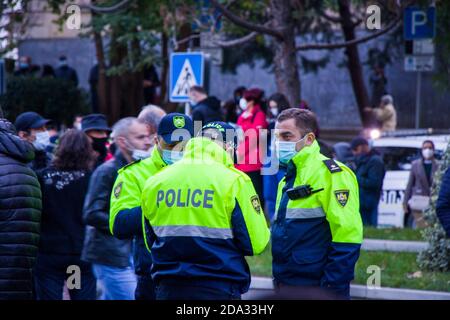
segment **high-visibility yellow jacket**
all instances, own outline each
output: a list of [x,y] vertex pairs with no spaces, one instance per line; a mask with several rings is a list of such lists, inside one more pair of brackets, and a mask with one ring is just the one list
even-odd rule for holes
[[190,140],[186,146],[183,158],[174,164],[162,170],[147,181],[142,196],[142,206],[148,243],[153,258],[152,277],[156,283],[163,281],[179,284],[184,282],[202,284],[226,290],[230,288],[230,284],[236,285],[241,293],[248,291],[250,280],[249,269],[244,256],[258,254],[264,250],[270,238],[270,234],[260,202],[250,178],[244,173],[234,168],[232,159],[218,144],[207,138],[195,138]]
[[[349,285],[354,276],[354,267],[358,258],[363,234],[362,224],[359,208],[359,194],[358,185],[355,175],[349,168],[322,155],[317,140],[312,145],[304,148],[289,161],[285,177],[280,181],[277,196],[276,215],[272,229],[273,274],[276,282],[291,285],[318,286],[331,289],[337,293],[349,297]],[[313,190],[322,190],[305,197],[293,200],[289,198],[287,191],[302,185],[310,185]]]

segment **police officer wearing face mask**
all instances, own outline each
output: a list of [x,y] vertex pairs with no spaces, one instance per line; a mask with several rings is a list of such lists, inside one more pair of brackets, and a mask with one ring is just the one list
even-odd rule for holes
[[286,174],[279,184],[277,197],[276,210],[272,231],[273,277],[278,288],[293,286],[310,287],[321,287],[334,293],[340,298],[349,298],[350,283],[354,276],[354,268],[359,255],[362,238],[362,225],[359,209],[359,194],[357,180],[352,171],[344,165],[322,155],[314,133],[317,128],[316,116],[310,111],[291,108],[284,111],[278,116],[275,128],[275,148],[280,162],[287,166]]
[[270,234],[260,202],[251,180],[246,174],[235,168],[233,158],[237,145],[237,134],[231,125],[218,121],[213,121],[203,127],[200,136],[190,140],[186,145],[184,154],[181,160],[147,180],[142,195],[142,211],[144,218],[147,244],[153,258],[152,277],[157,286],[156,296],[157,300],[202,300],[206,299],[221,300],[240,299],[241,295],[248,290],[250,282],[250,273],[245,257],[261,253],[269,242]]
[[22,140],[30,142],[33,146],[35,150],[35,159],[30,163],[30,167],[35,171],[43,169],[49,165],[51,161],[52,155],[45,151],[50,144],[50,136],[45,126],[51,121],[44,118],[36,112],[25,112],[18,116],[14,124],[18,133],[18,135]]
[[165,167],[172,164],[181,158],[183,147],[193,134],[193,122],[188,116],[178,113],[172,113],[164,116],[159,123],[155,139],[155,144],[148,159],[138,160],[120,169],[114,185],[111,197],[110,218],[110,232],[115,236],[121,239],[130,239],[135,237],[136,241],[134,254],[135,272],[138,276],[135,296],[137,300],[155,300],[155,294],[152,279],[150,275],[150,269],[152,262],[151,256],[145,247],[142,226],[141,193],[147,180]]

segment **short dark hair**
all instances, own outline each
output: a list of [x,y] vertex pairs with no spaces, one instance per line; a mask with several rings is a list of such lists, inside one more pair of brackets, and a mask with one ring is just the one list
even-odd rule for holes
[[94,164],[96,157],[88,137],[86,134],[81,131],[74,129],[68,129],[62,136],[56,149],[55,156],[53,160],[53,164],[57,169],[70,171],[73,170],[90,170]]
[[433,141],[431,140],[425,140],[424,142],[423,140],[422,147],[427,143],[431,144],[434,151],[435,149],[435,145]]
[[190,86],[190,91],[195,91],[195,92],[207,95],[207,94],[206,90],[203,87],[195,85],[191,87]]
[[294,119],[296,125],[300,130],[303,135],[309,133],[316,133],[318,129],[318,124],[316,115],[312,112],[308,110],[301,109],[295,108],[290,108],[281,112],[277,119],[277,122],[285,121],[290,119]]

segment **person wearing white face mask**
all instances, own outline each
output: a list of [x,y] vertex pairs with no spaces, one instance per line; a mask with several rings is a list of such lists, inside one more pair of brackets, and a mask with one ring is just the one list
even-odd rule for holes
[[336,294],[337,298],[349,299],[350,283],[354,276],[354,268],[358,258],[363,235],[361,217],[359,211],[359,192],[356,177],[348,167],[321,154],[319,145],[314,134],[318,126],[315,114],[309,111],[291,107],[280,114],[275,125],[276,149],[279,160],[287,167],[285,176],[278,185],[277,210],[272,226],[273,277],[276,287],[280,289],[295,286],[318,287]]
[[118,121],[113,127],[112,137],[117,149],[114,158],[100,165],[94,172],[91,179],[87,196],[85,201],[83,219],[87,226],[82,256],[83,260],[92,263],[94,274],[103,287],[102,300],[133,300],[137,282],[136,276],[130,262],[131,258],[131,240],[120,240],[112,236],[109,232],[109,205],[114,183],[118,174],[119,169],[134,161],[139,161],[150,156],[151,141],[148,126],[139,119],[132,117],[128,117]]
[[423,210],[427,209],[420,204],[428,204],[431,191],[431,187],[433,183],[433,177],[439,166],[434,156],[435,149],[434,144],[430,139],[423,142],[421,152],[422,157],[420,159],[413,161],[407,186],[405,193],[403,205],[406,217],[411,211],[413,220],[411,217],[406,218],[407,224],[412,224],[412,227],[422,228],[426,226],[426,222],[423,218]]
[[51,121],[44,118],[36,112],[25,112],[19,115],[18,115],[14,124],[18,133],[18,135],[22,140],[27,141],[32,144],[35,150],[35,159],[30,163],[30,167],[35,171],[38,171],[48,167],[52,159],[52,155],[46,152],[46,147],[50,145],[50,136],[45,126]]

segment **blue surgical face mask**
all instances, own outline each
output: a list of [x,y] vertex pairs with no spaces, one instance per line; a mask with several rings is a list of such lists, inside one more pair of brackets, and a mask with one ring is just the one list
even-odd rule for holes
[[165,163],[169,165],[171,165],[176,162],[180,160],[183,156],[183,152],[179,151],[177,151],[162,149],[162,158]]
[[278,160],[279,158],[280,163],[285,164],[287,164],[298,152],[296,148],[297,143],[305,139],[306,135],[303,138],[295,142],[285,141],[280,141],[276,140],[275,142],[277,154]]

